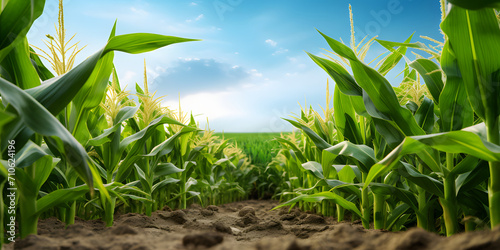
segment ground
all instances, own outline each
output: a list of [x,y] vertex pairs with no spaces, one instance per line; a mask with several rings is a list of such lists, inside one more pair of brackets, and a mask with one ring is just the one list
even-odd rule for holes
[[117,215],[113,227],[106,228],[101,220],[89,221],[78,220],[66,229],[63,223],[54,218],[39,221],[39,235],[33,235],[5,246],[4,249],[47,249],[62,250],[77,249],[81,250],[90,249],[116,250],[177,249],[251,250],[275,250],[380,249],[500,249],[500,227],[495,229],[457,235],[447,238],[415,228],[405,232],[393,233],[376,230],[364,230],[360,224],[338,223],[332,218],[327,218],[295,210],[289,211],[284,209],[269,211],[279,203],[268,200],[262,201],[251,200],[204,208],[193,204],[189,209],[172,211],[167,206],[161,211],[154,212],[151,217],[137,214],[129,214]]

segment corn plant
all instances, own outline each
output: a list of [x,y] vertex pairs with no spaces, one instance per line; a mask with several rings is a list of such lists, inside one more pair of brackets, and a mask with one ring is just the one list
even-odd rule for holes
[[[332,146],[318,131],[312,130],[303,124],[291,121],[293,125],[302,130],[324,154],[321,163],[325,162],[325,152],[346,154],[354,159],[362,173],[362,184],[331,185],[334,191],[355,187],[362,187],[361,200],[367,195],[373,195],[373,216],[375,228],[383,228],[396,225],[409,218],[408,209],[412,208],[419,226],[430,231],[435,201],[437,197],[443,210],[444,231],[449,236],[459,231],[458,220],[459,216],[480,216],[484,218],[487,214],[479,204],[489,205],[491,225],[495,224],[493,181],[496,157],[495,139],[498,135],[496,124],[498,116],[490,107],[497,107],[488,93],[495,93],[496,65],[488,56],[478,53],[474,48],[494,48],[497,43],[494,36],[482,37],[485,33],[498,34],[498,23],[493,10],[485,8],[473,12],[453,5],[441,24],[447,41],[443,43],[427,38],[437,43],[438,47],[426,46],[421,43],[410,43],[410,38],[402,44],[376,40],[391,52],[379,64],[378,70],[364,64],[355,46],[349,47],[321,33],[332,49],[345,63],[332,58],[328,60],[312,55],[312,59],[328,73],[337,83],[334,99],[335,123],[339,141],[347,140],[356,144],[342,142]],[[312,200],[330,199],[358,214],[362,212],[365,228],[370,217],[364,212],[371,208],[361,201],[361,210],[355,210],[353,204],[332,192],[324,192],[310,195],[300,196],[286,203],[291,204],[300,200]],[[405,69],[403,85],[394,89],[383,76],[403,58],[413,70]],[[324,175],[325,168],[330,168],[335,159],[325,164],[310,162],[303,165],[317,177],[329,181]],[[432,54],[429,60],[417,55],[417,60],[411,61],[405,56],[406,48],[415,48]],[[490,161],[489,202],[485,201],[488,196],[485,187],[486,177],[484,162],[479,159]],[[475,114],[484,121],[493,120],[489,126],[487,122],[470,127],[478,122],[474,120]],[[473,224],[465,221],[465,230],[473,230]],[[419,86],[420,76],[425,81],[426,87]],[[481,142],[494,141],[486,147]],[[387,199],[389,194],[399,199]],[[354,154],[348,151],[363,149]],[[441,53],[440,44],[444,45]],[[352,76],[347,69],[352,70]]]
[[[76,199],[86,192],[94,193],[94,184],[98,187],[104,199],[108,199],[109,195],[87,153],[81,143],[85,141],[84,137],[77,140],[75,136],[85,136],[89,133],[82,133],[78,126],[83,123],[86,112],[99,104],[101,95],[93,95],[106,86],[112,66],[113,50],[131,53],[139,53],[153,50],[174,43],[193,40],[145,33],[114,36],[114,27],[107,45],[101,50],[58,78],[46,79],[47,74],[40,75],[31,63],[30,52],[26,38],[26,34],[33,22],[43,11],[44,1],[8,1],[2,8],[0,15],[3,27],[14,27],[9,30],[2,30],[1,34],[2,40],[0,48],[1,65],[4,70],[0,79],[0,93],[2,97],[3,112],[14,118],[5,123],[1,142],[2,158],[6,159],[8,141],[14,140],[19,151],[18,160],[23,164],[16,167],[17,183],[19,189],[20,233],[22,238],[30,234],[36,233],[37,220],[41,213],[53,207]],[[57,190],[38,199],[38,192],[57,162],[60,158],[74,168],[78,174],[89,185]],[[71,104],[71,111],[76,117],[72,133],[54,117]],[[42,64],[38,64],[37,68],[44,68]],[[64,34],[64,26],[59,30]],[[40,78],[45,81],[42,86]],[[107,70],[93,70],[97,68]],[[87,126],[81,126],[82,130]]]

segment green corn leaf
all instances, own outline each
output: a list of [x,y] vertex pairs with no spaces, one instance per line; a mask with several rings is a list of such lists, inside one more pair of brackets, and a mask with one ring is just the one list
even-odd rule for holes
[[158,189],[160,189],[165,186],[172,183],[178,183],[180,180],[169,177],[165,177],[167,178],[163,180],[158,182],[152,186],[152,192],[154,192]]
[[290,146],[297,156],[301,162],[307,162],[307,160],[304,155],[303,155],[301,150],[296,145],[289,141],[285,139],[279,137],[275,137],[277,138],[272,139],[281,143],[281,144]]
[[27,89],[35,87],[40,85],[40,80],[38,75],[36,71],[31,62],[29,49],[28,42],[26,38],[20,39],[16,46],[12,48],[5,58],[1,61],[1,65],[11,78],[12,82],[18,86],[22,89]]
[[388,216],[386,224],[387,224],[386,229],[389,230],[394,226],[396,222],[410,207],[408,204],[404,203],[395,208]]
[[385,140],[387,144],[388,145],[393,149],[395,148],[404,140],[405,136],[393,122],[385,120],[374,118],[373,119],[373,120],[375,127],[377,131]]
[[183,169],[177,168],[174,164],[170,163],[163,163],[156,166],[154,174],[155,174],[155,179],[159,177],[160,177],[176,173],[182,172],[185,170]]
[[40,158],[48,155],[46,151],[42,149],[39,145],[36,144],[31,141],[29,141],[16,155],[15,159],[16,161],[16,167],[19,168],[23,168],[29,166],[30,166],[34,163]]
[[498,0],[483,0],[479,1],[461,0],[449,0],[448,2],[461,7],[467,9],[475,10],[483,8],[500,8],[500,1]]
[[381,183],[372,183],[368,186],[370,186],[371,191],[377,194],[384,195],[395,196],[399,199],[406,204],[408,204],[413,210],[418,211],[418,203],[414,193],[410,191],[400,188],[385,184]]
[[327,143],[324,139],[319,136],[319,135],[309,128],[295,121],[287,119],[283,119],[289,122],[294,126],[302,130],[314,143],[318,149],[323,150],[329,147],[331,147],[331,145]]
[[38,75],[42,81],[45,81],[49,79],[54,77],[54,76],[51,71],[47,68],[45,66],[38,55],[37,55],[35,51],[30,47],[29,49],[30,51],[29,55],[31,60],[31,62],[37,72]]
[[[176,38],[176,37],[140,33],[142,34],[132,34],[112,37],[105,48],[90,57],[67,73],[59,77],[50,79],[46,81],[40,86],[26,90],[31,95],[47,109],[53,114],[58,114],[77,94],[92,74],[101,57],[105,56],[107,52],[114,50],[132,53],[138,53],[152,50],[175,43],[190,41],[193,39]],[[22,122],[18,121],[10,127],[8,131],[12,131],[8,136],[15,139],[21,143],[27,141],[26,137],[30,137],[32,132],[24,130]],[[142,44],[146,44],[144,49],[138,48]],[[23,138],[15,138],[20,132]],[[2,146],[5,147],[5,144],[2,140]]]
[[336,204],[338,204],[344,208],[356,213],[362,220],[366,220],[362,216],[360,211],[355,205],[355,204],[336,194],[331,192],[321,192],[316,194],[308,195],[301,195],[292,199],[273,208],[273,210],[286,206],[294,205],[296,203],[300,201],[309,202],[319,202],[325,200],[329,200]]
[[83,195],[89,192],[89,187],[86,185],[82,185],[77,187],[72,188],[60,189],[53,191],[50,193],[37,200],[36,204],[37,208],[36,214],[39,215],[51,208],[58,206],[65,203],[79,199]]
[[404,177],[416,185],[422,188],[428,192],[435,195],[439,197],[444,197],[444,188],[443,183],[427,175],[419,173],[417,169],[411,165],[403,162],[401,166],[396,170],[400,176]]
[[360,163],[359,166],[361,171],[367,173],[369,172],[369,169],[378,161],[376,161],[373,149],[365,145],[357,145],[347,141],[345,141],[325,149],[323,149],[327,152],[334,155],[340,155],[352,158],[353,159]]
[[45,5],[45,0],[27,0],[25,1],[8,1],[7,4],[0,13],[0,23],[2,24],[0,27],[0,63],[4,58],[17,44],[17,43],[23,39],[34,22],[42,13]]
[[434,106],[434,102],[425,96],[420,106],[414,116],[416,121],[421,128],[427,133],[432,133],[432,131],[434,127],[435,121]]
[[[381,161],[372,167],[365,183],[365,187],[376,177],[392,168],[398,163],[399,159],[405,155],[415,153],[420,155],[427,146],[443,152],[452,153],[465,153],[486,161],[500,161],[500,146],[491,143],[486,140],[486,131],[485,124],[482,123],[477,125],[466,128],[460,131],[454,131],[429,135],[408,137],[395,149]],[[436,172],[443,172],[438,170],[432,169]]]
[[[386,58],[379,68],[378,71],[380,74],[384,76],[399,63],[403,56],[406,52],[408,47],[406,46],[401,46],[393,52],[388,56]],[[403,43],[408,44],[411,40],[413,36],[413,34]]]
[[[320,32],[332,49],[334,51],[341,56],[349,60],[356,81],[363,89],[367,94],[374,105],[379,111],[395,122],[405,135],[421,135],[426,133],[419,127],[410,111],[400,106],[399,101],[390,83],[379,73],[375,70],[369,67],[357,59],[353,51],[345,45],[331,38]],[[365,105],[369,114],[368,106],[365,100]]]
[[453,51],[456,57],[469,99],[474,110],[481,119],[497,119],[500,113],[500,84],[500,48],[500,30],[496,16],[493,9],[468,10],[452,5],[441,25],[441,29],[448,36],[450,45],[448,49]]
[[469,155],[461,161],[454,167],[452,171],[450,171],[450,174],[457,175],[458,175],[472,171],[479,163],[480,160],[477,158],[471,155]]
[[336,83],[336,87],[338,87],[345,95],[356,96],[362,96],[362,90],[360,86],[356,82],[354,78],[350,75],[348,71],[338,64],[329,60],[319,57],[309,53],[307,53],[314,62],[328,73]]
[[322,166],[320,163],[312,161],[311,161],[304,163],[301,165],[304,169],[309,171],[316,177],[320,179],[324,179],[323,173]]
[[353,176],[349,173],[353,172],[354,176],[358,181],[358,182],[362,182],[362,174],[358,167],[355,165],[335,165],[333,166],[338,174],[339,180],[347,182],[354,182],[354,180],[350,178]]
[[458,66],[457,59],[454,54],[450,49],[450,44],[448,40],[443,49],[441,59],[441,66],[446,75],[446,84],[440,96],[441,103],[439,105],[441,116],[441,131],[445,132],[459,130],[465,127],[473,126],[474,114],[471,105],[467,96],[466,87]]
[[487,161],[481,161],[477,164],[472,166],[475,167],[469,172],[462,174],[456,178],[456,193],[464,192],[468,192],[470,190],[475,189],[479,185],[488,181],[490,174]]
[[442,73],[438,65],[431,60],[427,59],[420,58],[410,63],[409,66],[415,69],[420,75],[423,78],[426,85],[435,102],[439,105],[440,99],[440,95],[444,87],[444,84],[442,78]]
[[178,37],[170,36],[166,36],[157,34],[143,33],[134,33],[132,34],[128,34],[116,36],[111,38],[105,48],[103,52],[104,54],[110,51],[115,50],[132,54],[136,54],[141,53],[152,51],[165,46],[173,44],[178,43],[193,41],[201,41],[198,39],[190,39]]
[[65,155],[68,161],[77,171],[84,180],[92,187],[92,176],[87,162],[89,158],[85,150],[61,124],[56,118],[52,115],[32,97],[15,85],[0,78],[0,92],[2,96],[17,112],[25,125],[35,132],[44,136],[49,139],[49,143],[56,145],[59,151]]
[[111,138],[109,138],[109,134],[110,135],[116,131],[120,127],[121,127],[123,122],[133,117],[139,108],[139,106],[131,107],[133,106],[126,106],[122,108],[121,108],[116,117],[114,123],[115,125],[112,127],[104,130],[103,133],[96,137],[88,141],[88,145],[93,146],[99,146],[107,142],[111,141]]

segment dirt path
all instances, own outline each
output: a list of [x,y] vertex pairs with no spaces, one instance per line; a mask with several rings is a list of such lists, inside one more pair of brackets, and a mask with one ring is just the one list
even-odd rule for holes
[[6,245],[4,249],[32,249],[63,250],[76,249],[80,250],[91,249],[115,250],[182,249],[244,250],[249,249],[267,250],[346,249],[466,249],[500,249],[500,229],[457,235],[448,239],[419,229],[412,229],[406,232],[390,233],[373,230],[364,230],[361,226],[347,223],[337,223],[332,219],[293,210],[288,214],[286,210],[270,211],[278,203],[274,201],[245,201],[223,205],[218,207],[212,206],[205,208],[194,206],[186,210],[168,211],[156,211],[151,217],[135,214],[128,214],[117,216],[114,227],[106,228],[102,221],[85,221],[79,220],[73,225],[65,229],[63,223],[53,218],[39,221],[39,235],[32,235],[13,244]]

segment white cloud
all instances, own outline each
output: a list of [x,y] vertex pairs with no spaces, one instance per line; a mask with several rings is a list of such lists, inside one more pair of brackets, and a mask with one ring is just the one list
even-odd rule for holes
[[[224,92],[219,92],[213,93],[205,92],[197,93],[189,95],[182,97],[180,101],[182,110],[187,112],[192,111],[194,115],[200,114],[196,120],[199,121],[206,121],[207,116],[210,120],[214,120],[222,118],[231,117],[237,115],[239,111],[238,105],[228,105],[228,102],[237,101],[234,97],[235,93],[233,92],[226,91]],[[162,105],[171,109],[175,110],[179,109],[179,100],[170,100],[162,103]]]
[[131,7],[130,10],[135,13],[141,15],[148,15],[150,14],[146,11],[142,9],[138,9],[134,7]]
[[255,69],[251,69],[248,73],[255,77],[262,77],[263,75],[263,74],[259,72]]
[[186,22],[191,23],[192,22],[196,22],[202,19],[203,17],[204,19],[204,14],[201,14],[195,18],[194,21],[190,19],[186,20]]
[[276,55],[282,54],[287,52],[289,51],[288,49],[280,48],[280,49],[276,51],[272,54],[273,56]]
[[274,41],[270,39],[266,39],[268,40],[264,41],[274,47],[277,45],[277,42]]
[[198,4],[194,2],[192,2],[188,5],[193,6],[197,6]]

